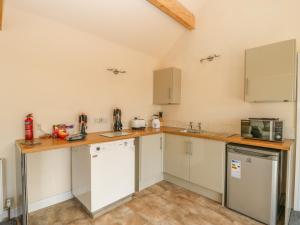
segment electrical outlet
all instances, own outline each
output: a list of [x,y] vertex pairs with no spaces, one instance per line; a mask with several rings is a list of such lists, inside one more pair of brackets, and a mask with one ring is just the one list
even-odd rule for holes
[[100,117],[99,118],[95,118],[94,121],[96,124],[99,124],[104,122],[104,119]]
[[40,123],[36,123],[38,124],[36,125],[38,130],[42,130],[42,125]]
[[13,199],[11,198],[7,198],[6,201],[6,208],[11,208],[13,203]]

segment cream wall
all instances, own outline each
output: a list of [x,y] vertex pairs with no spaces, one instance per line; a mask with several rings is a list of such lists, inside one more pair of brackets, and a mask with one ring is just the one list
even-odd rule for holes
[[[50,131],[52,124],[63,123],[77,123],[78,114],[84,112],[89,115],[88,132],[111,129],[112,108],[118,106],[123,110],[123,118],[125,124],[136,115],[149,119],[152,114],[160,109],[152,104],[152,70],[157,63],[157,59],[91,35],[34,15],[28,14],[8,6],[5,11],[5,23],[4,30],[0,32],[0,100],[1,104],[0,157],[7,158],[7,181],[8,197],[14,196],[15,189],[14,148],[14,140],[23,137],[23,121],[26,114],[32,112],[34,113],[35,122],[41,124],[44,130]],[[70,191],[70,150],[63,150],[29,155],[28,165],[29,202],[35,202],[51,196]],[[128,71],[128,73],[120,76],[114,76],[105,69],[109,67],[117,67]],[[97,118],[102,118],[103,122],[99,124],[93,122]]]
[[[295,125],[295,103],[245,103],[243,99],[244,95],[244,50],[250,48],[279,41],[296,38],[300,41],[300,31],[299,26],[300,16],[299,12],[300,4],[299,0],[279,1],[268,0],[234,1],[213,0],[206,3],[197,15],[197,27],[195,31],[187,33],[179,40],[157,68],[175,66],[182,69],[182,104],[173,106],[164,106],[163,110],[167,121],[172,124],[181,124],[190,121],[201,121],[204,129],[239,133],[240,125],[240,119],[251,117],[278,117],[283,119],[285,123],[284,131],[286,137],[294,137]],[[212,54],[220,54],[221,57],[212,62],[200,63],[200,59]]]
[[[164,59],[159,64],[157,59],[118,45],[91,35],[34,15],[28,14],[10,7],[6,9],[5,22],[5,30],[0,32],[0,96],[2,112],[0,119],[1,128],[0,135],[0,156],[8,160],[7,177],[8,196],[13,196],[15,191],[14,150],[14,140],[23,136],[23,121],[25,114],[33,111],[36,123],[40,123],[45,130],[50,130],[53,123],[76,123],[79,112],[86,112],[89,117],[89,131],[107,130],[111,128],[111,109],[116,106],[123,108],[125,125],[134,116],[149,118],[152,113],[158,111],[161,107],[152,105],[152,71],[154,67],[176,66],[183,69],[182,104],[178,106],[163,106],[166,120],[173,124],[181,124],[190,121],[202,121],[204,129],[239,132],[239,119],[251,116],[276,116],[285,120],[285,137],[294,137],[295,108],[293,103],[248,104],[243,101],[243,87],[244,49],[283,40],[294,38],[300,39],[300,32],[298,23],[300,16],[298,12],[300,2],[296,0],[280,1],[267,0],[239,1],[226,1],[216,0],[207,2],[197,15],[197,29],[192,32],[186,32]],[[70,150],[64,149],[51,152],[29,155],[29,201],[34,202],[62,193],[70,191]],[[128,73],[119,77],[112,76],[105,68],[116,66],[128,70]],[[200,64],[199,59],[214,53],[221,54],[221,58],[213,62]],[[103,118],[104,122],[100,124],[93,123],[96,118]]]

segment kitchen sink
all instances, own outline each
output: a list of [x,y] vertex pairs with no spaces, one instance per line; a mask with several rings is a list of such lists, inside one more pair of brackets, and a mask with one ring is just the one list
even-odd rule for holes
[[113,132],[103,133],[99,135],[101,136],[113,138],[114,137],[126,136],[132,134],[128,132],[119,131],[121,132]]
[[211,133],[213,132],[209,132],[204,130],[190,129],[183,129],[185,130],[181,130],[180,132],[185,133],[191,133],[200,134]]
[[180,130],[180,132],[185,133],[197,134],[201,134],[213,136],[220,136],[231,137],[235,135],[236,134],[228,133],[221,133],[208,131],[204,130],[190,129],[182,129],[184,130]]

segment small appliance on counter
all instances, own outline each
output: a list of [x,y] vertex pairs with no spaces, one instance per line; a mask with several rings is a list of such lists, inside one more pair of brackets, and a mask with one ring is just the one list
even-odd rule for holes
[[82,113],[83,114],[80,114],[78,119],[79,125],[79,133],[77,134],[68,135],[66,138],[66,140],[70,142],[74,141],[78,141],[83,140],[86,138],[87,134],[87,126],[88,118],[86,114]]
[[68,135],[65,139],[70,142],[74,141],[78,141],[83,140],[86,138],[87,134],[87,126],[88,118],[86,114],[82,113],[83,114],[80,114],[78,119],[79,125],[79,133],[70,135]]
[[113,120],[114,122],[113,127],[113,131],[115,132],[122,131],[123,126],[121,120],[122,112],[121,114],[121,109],[117,108],[115,108],[113,112]]
[[134,130],[144,130],[146,127],[146,121],[143,119],[142,119],[135,117],[131,122],[131,128]]
[[160,121],[158,116],[157,115],[153,115],[152,124],[152,128],[157,129],[161,128],[160,127]]
[[245,138],[255,139],[269,141],[282,142],[283,140],[283,121],[282,121],[277,118],[250,118],[246,120],[241,120],[241,136]]
[[82,134],[72,134],[74,135],[70,135],[66,137],[66,140],[70,142],[75,141],[84,140],[86,137],[86,135]]
[[83,140],[86,138],[87,134],[87,126],[88,118],[86,114],[83,113],[79,115],[79,121],[78,119],[79,125],[79,133],[77,134],[68,135],[66,138],[66,140],[70,142],[74,141],[78,141]]
[[79,130],[80,134],[85,135],[87,135],[86,129],[87,131],[87,126],[88,118],[86,114],[82,113],[83,114],[79,115]]

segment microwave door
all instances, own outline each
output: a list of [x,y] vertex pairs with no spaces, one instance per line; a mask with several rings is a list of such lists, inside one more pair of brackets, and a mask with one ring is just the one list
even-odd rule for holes
[[274,139],[273,140],[274,134],[273,136],[274,126],[273,127],[274,123],[273,121],[270,121],[269,137],[269,140],[273,141]]
[[252,137],[262,139],[263,137],[263,133],[262,129],[258,126],[251,126],[251,133]]

